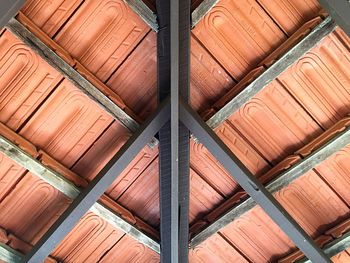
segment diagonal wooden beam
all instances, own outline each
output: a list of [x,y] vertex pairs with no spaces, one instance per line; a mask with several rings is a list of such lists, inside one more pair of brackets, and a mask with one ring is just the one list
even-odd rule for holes
[[147,143],[159,130],[169,119],[170,104],[169,100],[165,100],[159,107],[157,111],[143,124],[141,126],[139,130],[135,133],[130,138],[107,164],[90,183],[86,188],[82,190],[78,197],[74,199],[72,203],[63,213],[58,219],[33,247],[30,252],[25,255],[21,262],[35,263],[42,262],[51,252],[67,235],[73,228],[84,214],[93,206],[100,197],[127,166]]
[[272,195],[244,165],[220,139],[200,117],[197,113],[192,110],[189,105],[182,101],[181,100],[180,109],[180,119],[204,145],[223,166],[230,174],[251,197],[288,236],[301,251],[303,251],[306,256],[314,262],[331,262],[319,247],[315,243],[312,239],[287,212]]
[[[52,186],[71,199],[76,199],[81,192],[81,190],[63,176],[47,167],[39,161],[24,151],[12,142],[0,135],[0,152],[24,168]],[[114,227],[131,236],[136,240],[158,253],[160,253],[160,248],[159,243],[149,236],[127,221],[100,202],[96,202],[90,210],[108,222]]]
[[[323,249],[324,253],[329,257],[332,257],[350,248],[350,232],[347,232],[339,238],[336,239],[330,243],[326,245]],[[304,258],[296,262],[299,263],[312,263],[312,261],[308,259]]]
[[[350,144],[350,127],[348,127],[322,146],[304,159],[302,159],[280,175],[275,179],[266,185],[266,189],[272,194],[277,192],[287,186],[294,181],[323,162],[325,160],[349,144]],[[248,198],[233,207],[224,214],[219,217],[218,219],[211,223],[204,229],[200,232],[192,237],[190,241],[190,247],[194,248],[214,234],[216,233],[244,214],[248,212],[256,206],[256,202],[252,198]]]

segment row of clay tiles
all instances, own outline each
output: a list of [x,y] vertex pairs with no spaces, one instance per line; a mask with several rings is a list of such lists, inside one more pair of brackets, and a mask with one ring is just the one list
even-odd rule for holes
[[[349,205],[350,196],[347,190],[349,186],[349,177],[350,167],[348,163],[350,159],[350,147],[348,146],[333,154],[332,157],[323,162],[314,169],[315,175],[310,171],[305,171],[306,174],[293,179],[290,186],[284,185],[284,189],[278,191],[275,196],[286,208],[301,224],[310,234],[310,227],[317,231],[313,236],[321,247],[332,240],[324,237],[330,233],[328,229],[343,220],[349,217],[348,209],[345,213],[338,215],[332,215],[333,219],[328,219],[328,223],[325,215],[322,215],[321,209],[329,210],[334,209],[328,213],[334,213],[335,209],[339,208],[331,198],[336,196],[325,189],[328,187],[321,181],[323,180]],[[350,124],[350,117],[345,117],[339,121],[333,126],[309,143],[293,154],[287,157],[267,172],[258,178],[265,184],[268,184],[272,179],[277,178],[292,166],[302,162],[337,136],[348,132]],[[247,194],[243,191],[238,189],[234,195],[213,211],[204,217],[192,226],[190,230],[192,236],[199,232],[206,225],[212,223],[231,209],[247,198]],[[304,188],[305,202],[310,201],[311,205],[300,204],[301,200],[289,200],[282,197],[287,191],[292,191],[297,186],[301,192]],[[256,217],[262,210],[256,206],[236,216],[238,223],[243,216],[246,219]],[[215,235],[207,240],[208,242],[215,237],[228,235],[227,239],[232,236],[231,230],[237,227],[236,222],[226,227],[226,229],[224,224],[221,233]],[[263,235],[258,228],[251,227],[248,233],[243,231],[250,239],[254,239],[257,245],[260,241],[259,235]],[[303,256],[298,250],[281,262],[291,262]],[[203,244],[194,249],[200,254],[204,253],[206,259],[209,255],[200,250],[209,246]],[[320,200],[323,202],[332,202],[318,208]],[[348,135],[344,140],[344,145],[350,144]],[[270,220],[263,225],[271,227]],[[303,196],[296,193],[294,197],[299,198]],[[319,195],[324,195],[323,199],[318,200]],[[265,238],[263,236],[260,244],[263,244]],[[265,244],[265,249],[272,244]],[[342,232],[347,231],[349,225],[346,223],[347,228]],[[299,212],[293,209],[300,209]],[[305,213],[302,216],[298,213]],[[236,242],[240,242],[238,237]],[[344,221],[348,222],[349,218]],[[267,218],[265,214],[263,218]],[[245,229],[249,229],[248,225]],[[272,231],[276,231],[275,227]],[[214,257],[214,253],[210,256]],[[318,179],[319,176],[322,180]]]
[[[289,155],[294,153],[350,112],[350,95],[347,87],[349,83],[349,40],[339,29],[326,38],[288,70],[229,118],[229,120],[216,130],[224,141],[252,172],[260,177]],[[288,187],[275,195],[284,206],[311,235],[316,236],[323,233],[322,226],[331,225],[341,218],[349,214],[348,175],[350,170],[347,164],[349,159],[348,147],[336,155],[333,165],[323,165],[317,169],[318,173],[312,172],[297,180]],[[222,231],[226,239],[251,260],[255,262],[263,262],[277,255],[282,255],[290,249],[290,242],[279,230],[264,214],[261,209],[255,208],[246,215],[240,218]],[[229,198],[234,193],[233,189],[240,190],[230,177],[204,149],[191,155],[198,161],[192,159],[191,163],[202,176],[207,176],[214,188]],[[285,162],[286,168],[301,157],[297,155],[288,158]],[[240,136],[245,137],[252,147],[245,146],[238,140]],[[271,242],[265,241],[268,236]]]
[[[239,262],[243,263],[252,262],[268,262],[266,261],[252,261],[240,254],[239,251],[235,251],[230,245],[230,243],[222,234],[218,233],[213,236],[207,240],[195,249],[190,251],[189,257],[191,262],[197,263],[212,262]],[[322,248],[334,240],[340,238],[344,235],[348,235],[350,228],[350,219],[347,219],[327,231],[321,236],[316,239],[316,241]],[[295,251],[281,259],[275,258],[271,259],[271,262],[288,263],[293,263],[303,258],[303,253],[299,251]],[[350,257],[349,249],[336,255],[331,258],[333,263],[345,263],[349,262]]]
[[[345,118],[345,119],[341,121],[332,128],[328,130],[318,138],[302,149],[297,152],[305,157],[326,142],[331,138],[348,126],[350,122],[349,118]],[[6,127],[2,127],[2,134],[13,141],[14,141],[27,151],[31,155],[37,156],[40,154],[35,151],[35,147],[16,134],[12,132]],[[49,159],[50,165],[48,165],[52,167],[56,167],[56,170],[60,170],[62,174],[65,174],[69,179],[76,178],[72,181],[80,181],[77,176],[72,175],[72,172],[66,171],[66,169],[61,167],[60,165]],[[323,235],[324,236],[320,236],[316,239],[322,247],[324,244],[329,242],[331,240]],[[277,165],[273,172],[280,170],[281,165],[284,170],[284,167],[290,165],[284,161],[279,165]],[[343,230],[340,231],[343,232],[347,229],[342,226],[349,227],[349,224],[344,223],[337,227]],[[295,253],[286,259],[290,260],[295,258],[301,254],[299,253]],[[203,255],[203,253],[199,247],[195,251],[201,258]],[[290,158],[287,158],[287,162],[296,158],[294,157]],[[271,177],[271,172],[264,176]],[[11,247],[16,247],[17,251],[19,248],[14,245]],[[47,160],[46,156],[43,161]],[[205,245],[206,248],[210,245]],[[326,234],[329,232],[327,230]]]
[[[64,49],[76,60],[110,88],[107,92],[116,96],[115,100],[122,108],[126,105],[144,119],[156,106],[156,38],[155,33],[147,31],[142,21],[137,18],[135,14],[129,14],[124,24],[116,25],[115,20],[101,21],[96,20],[95,16],[100,13],[106,13],[122,4],[122,1],[113,1],[107,6],[91,1],[52,1],[56,4],[44,5],[45,1],[33,0],[28,2],[23,11],[31,20]],[[192,106],[199,111],[207,110],[215,101],[234,88],[235,80],[239,80],[282,43],[304,23],[318,14],[320,9],[316,1],[299,1],[295,3],[285,1],[280,5],[275,6],[267,1],[265,9],[272,14],[276,14],[275,20],[279,25],[280,21],[278,14],[285,14],[288,18],[289,23],[284,22],[282,31],[258,3],[254,1],[242,1],[236,6],[235,1],[221,1],[212,11],[216,16],[220,16],[237,29],[243,39],[226,39],[220,36],[233,35],[229,32],[222,32],[223,27],[216,29],[216,24],[209,20],[209,29],[206,21],[209,15],[194,30],[192,36],[191,90]],[[230,56],[226,56],[222,59],[218,59],[222,51],[218,50],[218,46],[226,46],[231,50],[227,53],[244,61],[245,65],[240,74],[234,74],[230,68],[234,64]],[[220,39],[209,38],[211,42],[207,43],[200,38],[207,31]],[[244,13],[250,9],[256,11],[261,20],[255,19],[256,14],[252,12],[247,17]],[[267,31],[259,32],[261,27],[265,22]],[[121,39],[132,36],[136,37],[120,43]],[[76,31],[75,24],[84,24]],[[272,36],[270,40],[264,38],[272,32]],[[93,20],[99,25],[92,28]],[[251,47],[241,44],[252,42]],[[114,34],[120,35],[119,39],[113,38]],[[260,54],[255,56],[249,49]],[[279,37],[275,38],[275,30]],[[118,17],[117,12],[112,15]],[[269,27],[274,30],[268,32]],[[92,15],[86,16],[89,11]],[[119,16],[127,15],[123,13]]]
[[[42,38],[46,44],[47,44],[54,50],[64,58],[66,59],[66,61],[72,65],[79,65],[79,63],[74,60],[61,48],[56,44],[43,36]],[[89,72],[81,66],[78,66],[77,69],[81,72],[86,76],[87,76],[90,81],[103,90],[103,92],[108,94],[109,95],[113,98],[112,94],[108,89],[106,86],[101,83],[98,82],[98,80],[94,79],[92,75],[87,73]],[[39,34],[41,33],[27,22],[29,21],[27,20],[23,15],[19,17],[20,20],[31,28],[31,30]],[[117,98],[113,100],[120,103],[120,105],[124,105],[124,110],[125,108],[125,104],[121,103],[119,98]],[[26,115],[21,113],[16,116],[21,115],[23,119]],[[12,119],[19,119],[17,118],[12,116],[11,120]],[[138,206],[135,210],[135,211],[139,211]],[[25,10],[30,9],[33,12],[28,6],[27,9],[25,7]],[[156,169],[156,165],[151,166]],[[139,170],[143,172],[143,168]],[[67,165],[64,161],[63,164]],[[35,7],[40,6],[39,4]],[[10,128],[14,128],[13,126]],[[131,182],[134,180],[130,180]],[[102,157],[104,157],[103,154]],[[41,36],[43,35],[42,33]],[[116,149],[118,148],[117,146]],[[66,155],[65,158],[67,157]]]

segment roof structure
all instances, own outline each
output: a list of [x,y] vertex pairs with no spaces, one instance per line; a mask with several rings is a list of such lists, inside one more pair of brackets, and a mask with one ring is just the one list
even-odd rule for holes
[[167,0],[28,0],[24,1],[0,1],[0,262],[89,262],[304,262],[350,262],[350,38],[350,3],[345,0],[283,0],[279,1],[259,0]]

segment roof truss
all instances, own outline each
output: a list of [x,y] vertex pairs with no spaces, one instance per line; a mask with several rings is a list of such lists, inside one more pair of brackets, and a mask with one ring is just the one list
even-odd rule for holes
[[[220,141],[210,129],[216,127],[209,122],[210,128],[204,124],[188,106],[186,97],[180,90],[184,83],[179,79],[179,71],[188,69],[188,65],[183,67],[182,61],[188,61],[189,47],[180,45],[181,36],[180,16],[185,14],[188,18],[184,21],[190,21],[190,13],[180,11],[179,1],[172,1],[171,8],[176,12],[164,13],[171,17],[169,39],[175,40],[176,44],[170,47],[171,51],[167,58],[170,62],[170,73],[169,78],[172,89],[170,102],[164,102],[157,112],[156,116],[139,128],[137,123],[131,130],[136,132],[130,140],[101,172],[87,189],[83,190],[67,211],[58,220],[37,244],[30,253],[22,258],[22,262],[38,262],[46,257],[57,243],[64,237],[79,219],[95,202],[113,180],[111,169],[113,170],[113,175],[118,175],[128,162],[154,135],[170,119],[170,127],[166,127],[170,131],[172,126],[176,132],[170,132],[170,144],[172,146],[170,151],[172,184],[171,215],[170,221],[172,226],[169,230],[171,234],[171,242],[162,243],[162,251],[173,244],[176,244],[170,253],[172,262],[178,262],[179,260],[176,250],[180,251],[179,240],[188,234],[188,230],[178,234],[184,226],[181,222],[181,216],[178,222],[174,217],[179,216],[178,204],[180,187],[176,177],[184,166],[178,165],[178,159],[182,144],[178,128],[182,125],[179,121],[179,114],[181,119],[195,134],[204,143],[213,147],[217,157],[230,172],[239,171],[239,178],[235,178],[243,187],[265,210],[304,252],[310,259],[319,262],[329,262],[325,255],[313,242],[274,199],[259,182],[255,180],[245,168]],[[349,26],[348,22],[349,4],[345,1],[325,1],[321,0],[333,15],[338,24],[342,26],[349,35]],[[154,30],[158,28],[155,23],[155,16],[150,14],[148,8],[141,4],[142,0],[126,1]],[[340,240],[329,245],[324,252],[329,255],[343,249],[349,245],[348,234]],[[194,14],[192,14],[193,26],[215,5],[216,1],[205,1],[197,9],[197,18],[193,20]],[[270,73],[264,76],[269,81],[271,77],[275,78],[291,65],[294,57],[284,56],[285,61],[281,59],[278,61],[284,70]],[[334,24],[329,20],[324,22],[318,32],[313,31],[315,35],[321,37],[318,41],[334,29]],[[19,6],[18,1],[4,10],[5,21],[12,17]],[[74,71],[69,73],[64,73],[66,77],[80,85],[83,80],[74,78]],[[307,40],[299,51],[301,56],[312,46]],[[100,95],[86,91],[90,96],[101,105]],[[185,102],[179,102],[179,93],[185,98]],[[8,26],[13,30],[16,26],[16,21]],[[260,90],[266,86],[263,81]],[[64,66],[59,67],[60,71],[64,70]],[[190,32],[186,25],[186,34]],[[185,139],[185,147],[189,146]],[[107,105],[106,111],[111,112]],[[159,26],[161,31],[165,27]],[[165,48],[158,45],[158,49]],[[188,141],[188,130],[186,134]],[[225,157],[220,157],[219,153]],[[47,55],[44,51],[43,56]],[[178,230],[176,234],[174,230]]]

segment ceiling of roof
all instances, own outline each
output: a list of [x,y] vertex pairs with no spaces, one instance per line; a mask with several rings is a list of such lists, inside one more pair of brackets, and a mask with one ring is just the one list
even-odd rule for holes
[[[350,98],[350,39],[337,27],[268,85],[215,128],[216,133],[253,174],[267,184],[293,165],[297,165],[349,126]],[[131,132],[7,29],[0,32],[0,134],[45,166],[62,175],[78,187],[85,187],[129,138]],[[28,0],[17,19],[75,69],[139,122],[145,120],[157,107],[157,73],[156,34],[121,0],[108,1],[78,0]],[[301,39],[324,20],[326,15],[316,0],[284,0],[280,1],[258,0],[221,0],[193,29],[191,35],[191,78],[190,101],[192,106],[205,120],[209,119]],[[274,193],[275,197],[303,228],[322,246],[348,231],[350,227],[350,146],[338,151],[329,158]],[[67,196],[5,155],[0,153],[0,241],[24,254],[33,246],[72,201]],[[190,262],[291,262],[302,256],[293,243],[263,211],[260,207],[255,206],[190,251]],[[111,210],[155,239],[159,238],[158,148],[146,146],[106,192],[103,201]],[[159,254],[121,231],[93,212],[89,212],[51,255],[50,261],[75,262],[159,262]],[[191,238],[219,218],[247,196],[201,143],[191,139],[190,204]],[[333,257],[334,262],[350,262],[350,250]],[[146,0],[147,5],[154,9],[154,2]],[[201,1],[193,1],[193,10]]]

